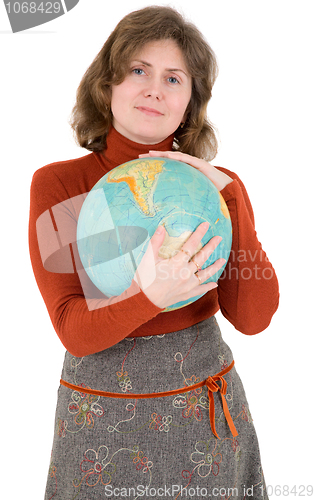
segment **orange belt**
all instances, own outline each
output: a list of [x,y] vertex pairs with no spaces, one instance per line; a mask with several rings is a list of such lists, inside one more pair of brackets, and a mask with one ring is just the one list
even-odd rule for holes
[[[215,406],[213,392],[220,392],[221,396],[224,414],[232,434],[234,438],[238,435],[228,408],[225,396],[227,388],[227,381],[222,377],[234,367],[234,359],[231,364],[226,368],[213,376],[209,376],[206,380],[186,387],[174,390],[163,392],[141,394],[129,393],[117,393],[109,392],[82,387],[67,382],[62,379],[60,381],[61,384],[66,387],[80,392],[94,395],[104,397],[131,399],[140,399],[162,397],[186,393],[206,385],[208,389],[209,405],[209,415],[211,428],[214,435],[220,439],[216,431],[215,424]],[[221,382],[221,386],[215,383],[220,380]]]

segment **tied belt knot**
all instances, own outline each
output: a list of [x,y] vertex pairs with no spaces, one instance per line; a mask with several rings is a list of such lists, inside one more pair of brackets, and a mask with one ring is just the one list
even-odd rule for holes
[[[125,394],[97,390],[72,384],[67,382],[62,379],[60,381],[61,385],[76,391],[83,393],[90,394],[102,397],[107,397],[125,399],[144,399],[149,398],[164,397],[183,393],[187,393],[195,389],[206,386],[208,390],[209,406],[209,418],[212,432],[219,440],[220,438],[216,432],[215,421],[215,405],[213,393],[218,391],[221,395],[223,411],[233,437],[237,437],[238,433],[234,425],[225,397],[227,389],[227,381],[222,377],[234,367],[234,360],[230,365],[218,373],[213,376],[210,376],[204,381],[178,389],[162,392],[141,394],[129,393],[123,393]],[[221,385],[217,384],[217,381],[220,381]]]
[[[215,422],[215,406],[213,392],[220,392],[224,414],[232,434],[234,438],[238,435],[234,423],[230,414],[229,409],[225,397],[227,389],[227,383],[221,374],[217,374],[212,377],[210,376],[206,379],[205,384],[208,389],[209,407],[209,416],[211,428],[213,433],[216,437],[220,439],[216,431]],[[221,381],[221,386],[216,383],[216,381]]]

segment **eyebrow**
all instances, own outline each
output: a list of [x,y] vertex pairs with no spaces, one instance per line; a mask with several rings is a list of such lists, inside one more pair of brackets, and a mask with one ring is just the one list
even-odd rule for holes
[[[187,73],[182,69],[178,68],[165,68],[166,71],[173,72],[178,72],[178,71],[183,73],[188,77]],[[152,67],[152,64],[148,63],[148,62],[136,59],[135,59],[131,62],[138,62],[146,66],[151,67]]]

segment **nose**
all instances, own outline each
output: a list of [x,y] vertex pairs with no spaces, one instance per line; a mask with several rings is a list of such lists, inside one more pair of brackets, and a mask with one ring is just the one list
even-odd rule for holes
[[149,83],[144,92],[145,97],[150,97],[154,99],[161,100],[163,95],[162,93],[161,82],[158,81],[154,79],[151,79]]

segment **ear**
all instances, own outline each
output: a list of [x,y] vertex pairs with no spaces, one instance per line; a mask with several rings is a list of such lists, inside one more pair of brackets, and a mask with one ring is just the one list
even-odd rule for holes
[[184,128],[187,118],[188,113],[185,113],[180,123],[180,128]]

